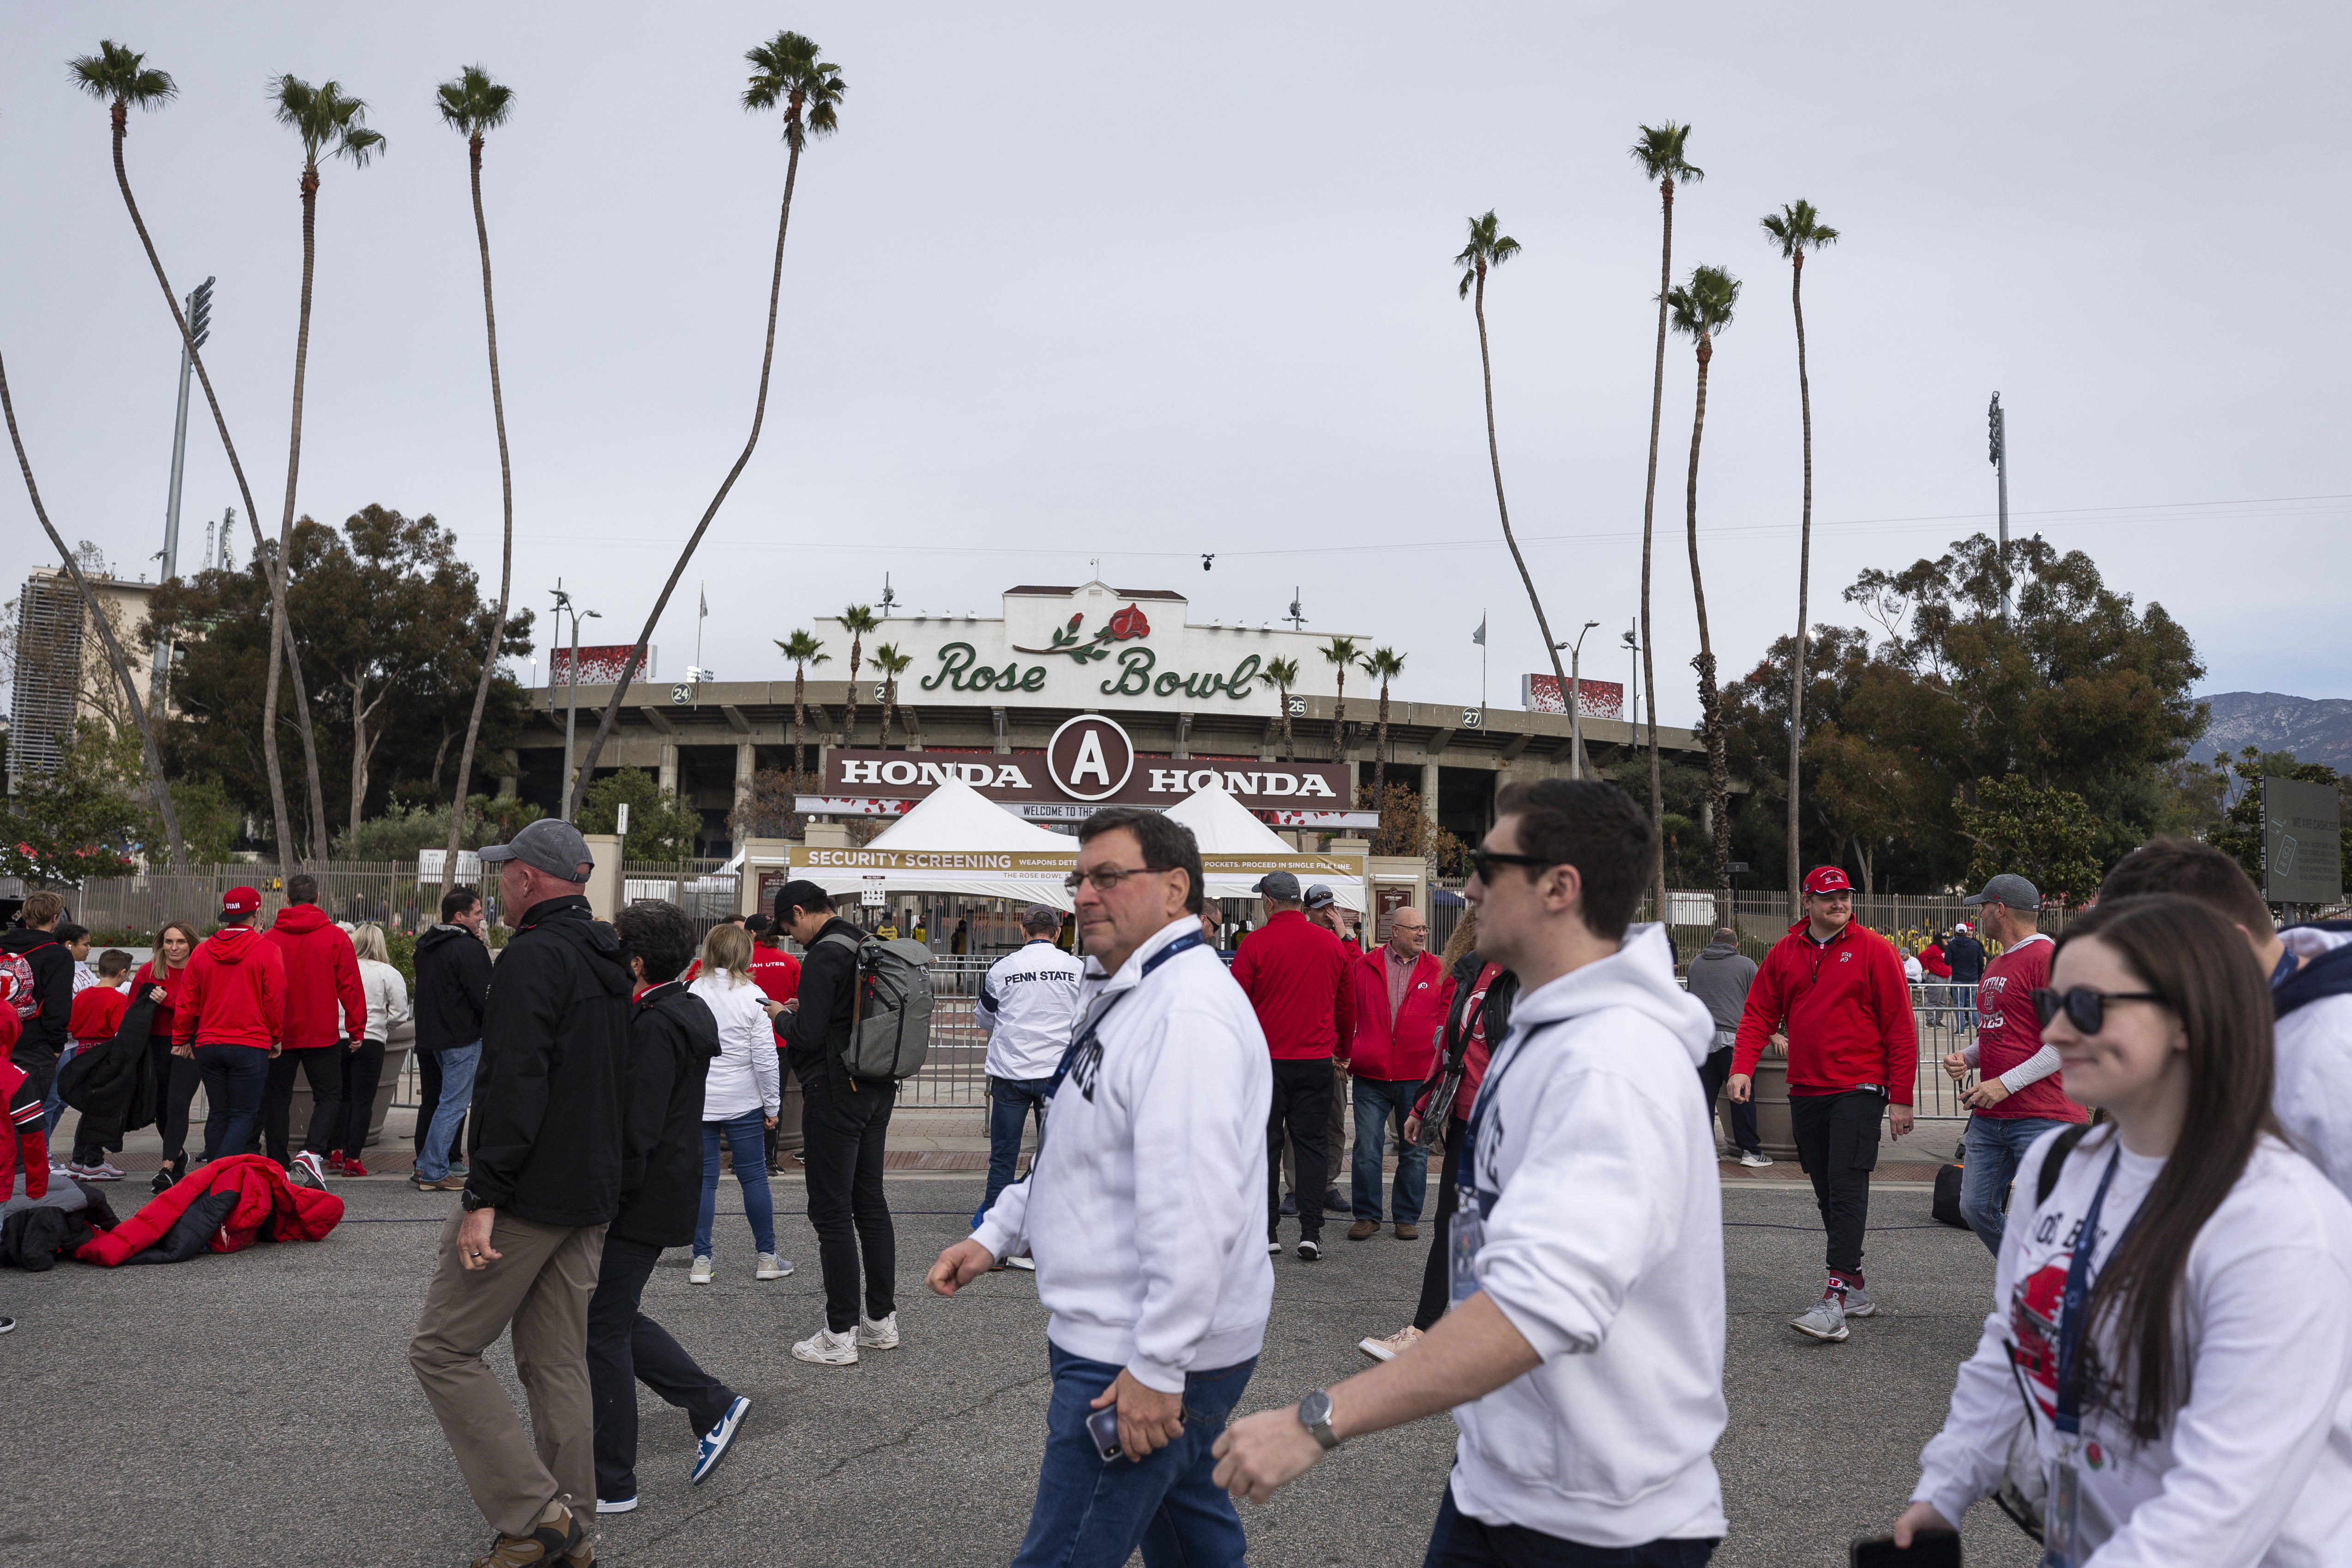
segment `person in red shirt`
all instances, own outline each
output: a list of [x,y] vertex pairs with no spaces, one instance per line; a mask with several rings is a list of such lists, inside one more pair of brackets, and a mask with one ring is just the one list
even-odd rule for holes
[[[783,950],[782,943],[784,933],[766,914],[754,913],[743,922],[755,940],[748,973],[771,1001],[796,1005],[801,976],[801,961]],[[763,1131],[766,1163],[772,1176],[780,1174],[778,1158],[784,1115],[781,1114]],[[782,1028],[789,1026],[789,1016],[777,1018],[776,1047],[780,1054],[779,1069],[788,1067],[782,1055],[787,1049]],[[786,1111],[796,1119],[799,1112],[789,1105],[797,1086],[788,1070],[779,1079],[785,1086]]]
[[[364,1039],[368,1008],[352,939],[318,907],[318,881],[305,873],[287,879],[288,907],[280,910],[266,939],[283,957],[285,979],[283,1052],[270,1060],[261,1122],[268,1152],[299,1184],[324,1188],[326,1152],[337,1146],[343,1115],[343,1058]],[[290,1106],[297,1068],[308,1076],[313,1107],[300,1152],[289,1160]]]
[[286,977],[283,952],[251,928],[260,906],[260,893],[249,886],[225,891],[221,905],[222,928],[198,946],[174,988],[173,1043],[175,1054],[196,1062],[209,1107],[203,1160],[244,1152],[257,1123],[270,1059],[279,1054],[285,1010]]
[[1407,904],[1391,913],[1389,942],[1350,963],[1354,1028],[1348,1060],[1355,1116],[1351,1168],[1355,1221],[1348,1234],[1350,1240],[1370,1239],[1381,1227],[1381,1169],[1391,1124],[1398,1131],[1399,1158],[1390,1212],[1399,1240],[1416,1240],[1425,1190],[1426,1149],[1402,1131],[1436,1058],[1436,1037],[1444,1022],[1455,984],[1436,955],[1426,952],[1427,924],[1421,911]]
[[[59,1059],[59,1073],[75,1054],[110,1041],[121,1027],[131,1001],[122,986],[131,972],[129,952],[110,948],[100,955],[96,982],[75,995],[68,1024],[69,1045]],[[78,1125],[68,1169],[76,1179],[90,1182],[120,1181],[124,1173],[105,1159],[105,1150],[97,1136],[86,1131],[86,1120]],[[53,1135],[65,1109],[62,1098],[53,1085],[46,1130]]]
[[2022,1155],[2039,1137],[2054,1128],[2088,1121],[2088,1111],[2064,1093],[2056,1047],[2044,1045],[2033,992],[2048,985],[2053,942],[2037,931],[2040,894],[2023,876],[2003,873],[1990,879],[1981,892],[1961,901],[1981,909],[1983,929],[2002,949],[1987,965],[1978,988],[1978,1041],[1944,1058],[1945,1069],[1958,1082],[1975,1068],[1980,1081],[1962,1098],[1972,1113],[1966,1136],[1960,1207],[1962,1216],[1997,1258],[2006,1226],[2002,1204]]
[[1734,1103],[1750,1099],[1754,1068],[1771,1036],[1783,1032],[1789,1041],[1787,1079],[1793,1134],[1802,1168],[1811,1180],[1827,1237],[1828,1282],[1820,1302],[1789,1322],[1801,1332],[1827,1341],[1848,1337],[1844,1319],[1874,1313],[1861,1270],[1871,1172],[1876,1162],[1882,1118],[1895,1139],[1910,1131],[1918,1045],[1902,959],[1890,941],[1853,922],[1852,887],[1842,869],[1824,866],[1810,872],[1803,881],[1805,916],[1771,949],[1749,989],[1738,1033],[1728,1093]]
[[191,922],[175,920],[164,922],[156,934],[152,959],[141,965],[132,980],[131,997],[156,1003],[150,1023],[149,1066],[152,1080],[155,1121],[163,1144],[163,1154],[151,1191],[161,1194],[184,1172],[186,1137],[191,1106],[201,1079],[192,1057],[179,1054],[173,1048],[174,1004],[180,981],[203,936]]
[[1319,1260],[1323,1205],[1307,1196],[1326,1189],[1329,1152],[1327,1120],[1333,1086],[1333,1058],[1341,1039],[1352,1038],[1353,1024],[1348,955],[1332,933],[1305,918],[1300,884],[1291,872],[1274,872],[1255,886],[1268,906],[1268,921],[1242,940],[1232,966],[1233,976],[1249,998],[1267,1040],[1272,1061],[1273,1088],[1268,1123],[1268,1251],[1280,1252],[1280,1149],[1286,1130],[1296,1150],[1296,1191],[1299,1194],[1297,1257],[1308,1261]]

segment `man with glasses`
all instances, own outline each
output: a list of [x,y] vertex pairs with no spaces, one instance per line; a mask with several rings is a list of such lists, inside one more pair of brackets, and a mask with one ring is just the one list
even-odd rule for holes
[[1080,940],[1087,955],[1077,1033],[1056,1066],[1051,1111],[1028,1177],[1005,1188],[971,1236],[941,1252],[926,1282],[946,1297],[1024,1247],[1033,1254],[1053,1377],[1045,1446],[1031,1523],[1013,1564],[1124,1563],[1139,1545],[1146,1564],[1240,1565],[1246,1543],[1231,1500],[1213,1483],[1212,1446],[1247,1384],[1262,1345],[1273,1289],[1272,1269],[1258,1247],[1272,1072],[1255,1015],[1199,928],[1204,875],[1192,832],[1154,811],[1119,807],[1097,812],[1083,826],[1074,888]]
[[1266,1243],[1268,1253],[1279,1253],[1280,1189],[1277,1168],[1286,1131],[1292,1144],[1299,1234],[1297,1258],[1309,1262],[1321,1258],[1320,1238],[1325,1205],[1314,1197],[1327,1189],[1330,1152],[1328,1121],[1335,1087],[1334,1056],[1353,1035],[1349,955],[1330,931],[1306,918],[1299,882],[1290,872],[1274,872],[1255,884],[1269,910],[1266,923],[1243,939],[1230,971],[1255,1012],[1272,1059],[1273,1089],[1265,1131],[1268,1151]]
[[1805,914],[1770,951],[1750,987],[1737,1035],[1728,1094],[1735,1105],[1751,1100],[1753,1070],[1772,1035],[1784,1034],[1788,1042],[1787,1081],[1793,1136],[1801,1167],[1811,1180],[1827,1237],[1828,1281],[1821,1299],[1789,1325],[1812,1338],[1841,1342],[1848,1336],[1845,1320],[1874,1313],[1861,1268],[1871,1173],[1877,1161],[1882,1118],[1896,1140],[1912,1130],[1916,1031],[1901,958],[1890,941],[1853,922],[1851,883],[1838,867],[1820,867],[1803,880]]
[[1404,1137],[1403,1128],[1435,1062],[1437,1040],[1452,1000],[1455,984],[1435,955],[1426,952],[1427,921],[1419,910],[1407,904],[1392,911],[1388,942],[1351,963],[1355,1029],[1349,1058],[1355,1117],[1355,1137],[1351,1163],[1354,1223],[1347,1235],[1351,1241],[1366,1240],[1381,1231],[1385,1145],[1392,1124],[1398,1145],[1398,1163],[1389,1213],[1398,1240],[1416,1240],[1425,1191],[1427,1151],[1417,1139]]
[[2088,1121],[2087,1110],[2064,1095],[2056,1047],[2044,1045],[2033,993],[2047,986],[2054,943],[2038,930],[2039,889],[2022,876],[2000,873],[1962,904],[1980,908],[1984,931],[2001,948],[1983,972],[1977,993],[1979,1031],[1976,1042],[1945,1057],[1942,1065],[1956,1083],[1975,1068],[1980,1081],[1961,1098],[1972,1114],[1966,1135],[1960,1206],[1962,1217],[1997,1258],[2004,1232],[2006,1199],[2019,1163],[2038,1137],[2056,1127]]

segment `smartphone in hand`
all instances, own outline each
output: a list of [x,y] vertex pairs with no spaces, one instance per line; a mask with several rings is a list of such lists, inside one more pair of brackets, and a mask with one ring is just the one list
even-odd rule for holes
[[1087,1420],[1087,1427],[1102,1458],[1108,1461],[1121,1458],[1123,1450],[1118,1429],[1118,1410],[1116,1405],[1091,1413]]
[[1921,1530],[1915,1532],[1913,1544],[1908,1550],[1896,1547],[1891,1535],[1854,1540],[1850,1547],[1850,1568],[1959,1568],[1962,1562],[1959,1535],[1953,1530]]

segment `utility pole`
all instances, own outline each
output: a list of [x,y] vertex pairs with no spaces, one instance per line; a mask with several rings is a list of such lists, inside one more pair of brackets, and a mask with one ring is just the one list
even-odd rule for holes
[[2001,614],[2005,624],[2012,619],[2012,596],[2007,583],[2009,562],[2009,523],[2006,488],[2005,416],[1997,390],[1992,395],[1989,409],[1990,460],[1997,469],[2000,560],[2003,574]]
[[560,819],[569,823],[572,819],[571,803],[573,797],[573,774],[576,764],[575,739],[577,710],[577,667],[579,646],[579,623],[582,618],[602,618],[597,611],[578,611],[559,579],[558,586],[551,592],[556,601],[555,613],[560,626],[562,616],[568,612],[572,615],[569,660],[566,674],[568,702],[566,723],[566,762],[563,773],[563,793]]
[[1556,645],[1571,651],[1570,689],[1567,695],[1571,726],[1571,778],[1580,780],[1585,777],[1584,750],[1580,732],[1580,645],[1586,635],[1600,624],[1588,620],[1573,643]]
[[[190,345],[199,348],[208,340],[210,300],[215,279],[209,277],[186,297],[185,309],[188,334],[182,340],[177,406],[167,504],[166,527],[158,583],[168,583],[177,575],[177,546],[193,364]],[[160,706],[172,657],[171,638],[159,643],[154,650],[151,686],[151,705]]]

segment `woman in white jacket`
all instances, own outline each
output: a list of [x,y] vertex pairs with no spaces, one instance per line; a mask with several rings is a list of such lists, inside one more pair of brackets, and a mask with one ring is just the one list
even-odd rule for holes
[[781,1279],[792,1271],[792,1264],[778,1260],[773,1234],[772,1202],[763,1150],[763,1131],[775,1125],[781,1104],[780,1062],[772,1021],[781,1009],[750,976],[752,937],[740,925],[721,924],[711,929],[702,949],[699,973],[688,989],[709,1007],[718,1026],[721,1054],[709,1067],[703,1112],[704,1176],[689,1282],[709,1283],[714,1271],[713,1228],[722,1137],[729,1145],[757,1249],[755,1279]]
[[2048,1133],[2021,1163],[1997,1268],[1994,1305],[1975,1355],[1962,1367],[1945,1426],[1922,1453],[1923,1477],[1894,1533],[1906,1546],[1916,1531],[1956,1525],[1968,1505],[2009,1483],[2029,1502],[2040,1495],[2047,1562],[2071,1568],[2195,1563],[2204,1568],[2342,1561],[2352,1507],[2352,1205],[2281,1137],[2272,1115],[2273,1020],[2263,978],[2237,931],[2211,909],[2175,896],[2109,901],[2070,925],[2054,954],[2051,987],[2037,994],[2045,1042],[2059,1049],[2067,1095],[2106,1112],[2107,1125]]
[[391,963],[386,940],[380,927],[372,922],[356,927],[352,936],[367,1010],[363,1037],[351,1041],[342,1062],[342,1120],[335,1147],[326,1157],[329,1167],[343,1174],[361,1177],[368,1173],[361,1159],[369,1131],[390,1028],[411,1016],[407,985],[400,971]]

